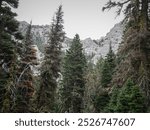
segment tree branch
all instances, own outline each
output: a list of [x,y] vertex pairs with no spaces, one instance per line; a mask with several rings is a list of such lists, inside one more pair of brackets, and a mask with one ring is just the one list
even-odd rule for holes
[[25,68],[20,75],[18,79],[16,84],[18,84],[19,83],[21,78],[22,78],[22,76],[25,72],[30,66],[28,66],[32,63],[28,63],[25,67]]
[[117,14],[117,15],[121,15],[120,14],[122,10],[124,5],[130,2],[132,0],[127,0],[123,2],[117,2],[110,0],[106,3],[106,4],[102,9],[102,11],[104,11],[108,9],[109,10],[114,7],[118,7]]

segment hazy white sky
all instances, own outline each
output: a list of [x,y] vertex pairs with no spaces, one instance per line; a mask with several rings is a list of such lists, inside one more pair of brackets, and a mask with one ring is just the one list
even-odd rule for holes
[[15,10],[18,14],[17,20],[24,21],[30,22],[28,21],[32,20],[33,24],[37,24],[41,25],[50,24],[54,13],[60,4],[64,5],[63,6],[64,16],[64,27],[68,37],[73,38],[76,33],[80,34],[81,39],[84,39],[90,37],[93,39],[98,39],[102,36],[105,36],[108,31],[113,27],[115,23],[117,23],[122,20],[122,16],[118,17],[115,20],[116,15],[114,10],[103,12],[101,10],[103,6],[107,1],[108,0],[20,0],[19,9]]

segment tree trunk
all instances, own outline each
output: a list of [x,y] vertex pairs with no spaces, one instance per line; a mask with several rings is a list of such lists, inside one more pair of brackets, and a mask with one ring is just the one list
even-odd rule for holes
[[141,1],[142,3],[141,15],[140,24],[140,31],[143,31],[141,32],[145,31],[144,32],[148,30],[148,0],[143,0]]

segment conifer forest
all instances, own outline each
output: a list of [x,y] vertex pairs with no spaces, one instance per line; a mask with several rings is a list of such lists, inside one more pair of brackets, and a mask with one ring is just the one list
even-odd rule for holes
[[[0,112],[3,113],[146,113],[150,112],[150,0],[107,0],[103,8],[98,9],[104,11],[115,9],[118,17],[122,13],[124,17],[122,23],[124,26],[122,41],[119,45],[117,53],[114,52],[112,48],[112,43],[109,44],[109,50],[105,57],[100,57],[95,64],[90,59],[90,57],[86,55],[78,31],[71,42],[69,48],[64,52],[62,49],[62,44],[66,37],[64,22],[65,13],[63,10],[63,5],[59,6],[54,13],[54,17],[50,19],[49,32],[47,35],[48,39],[47,43],[43,45],[43,49],[42,52],[44,56],[41,62],[37,60],[37,50],[35,47],[37,44],[33,38],[32,29],[32,20],[26,29],[25,35],[19,31],[19,22],[16,18],[17,14],[15,11],[19,5],[19,0],[0,0]],[[34,73],[36,66],[38,66],[38,74]]]

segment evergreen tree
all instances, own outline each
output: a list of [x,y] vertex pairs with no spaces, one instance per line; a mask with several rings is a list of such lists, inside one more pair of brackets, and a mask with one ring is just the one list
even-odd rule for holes
[[102,67],[102,72],[101,83],[102,87],[108,87],[111,82],[113,73],[114,73],[115,63],[115,55],[112,49],[111,44],[110,45],[109,51],[104,62],[103,69]]
[[45,50],[45,56],[43,64],[41,70],[41,83],[37,98],[38,102],[38,107],[40,112],[55,112],[55,101],[56,91],[58,84],[58,80],[60,72],[61,54],[61,44],[64,40],[65,34],[63,30],[63,15],[62,6],[60,5],[58,9],[54,18],[53,19],[52,24],[50,28],[50,33],[49,37],[48,44]]
[[3,112],[9,112],[11,111],[12,101],[14,99],[12,99],[14,92],[12,88],[13,85],[14,87],[15,81],[15,77],[16,63],[17,57],[16,53],[17,43],[17,39],[21,39],[20,35],[18,32],[18,23],[15,19],[15,18],[17,15],[17,14],[12,12],[11,9],[12,8],[17,8],[18,6],[18,0],[1,0],[0,3],[0,111]]
[[109,95],[107,91],[101,88],[100,90],[99,88],[99,92],[96,93],[93,98],[93,103],[95,108],[95,112],[96,112],[100,113],[101,111],[101,113],[104,112],[105,112],[105,110],[108,104],[110,99]]
[[85,74],[85,84],[84,101],[84,112],[98,112],[98,109],[100,109],[98,105],[98,96],[102,95],[103,91],[104,92],[101,87],[101,73],[104,62],[104,60],[105,59],[101,58],[97,61],[97,64],[95,65],[91,62],[88,63],[87,66]]
[[145,98],[143,94],[137,85],[136,86],[130,78],[129,80],[127,80],[125,84],[121,89],[119,88],[114,87],[111,93],[110,100],[108,105],[105,109],[105,112],[109,112],[113,113],[117,112],[126,113],[139,113],[146,112],[147,110],[145,102]]
[[123,87],[120,92],[118,96],[117,103],[117,110],[118,112],[131,113],[138,113],[142,112],[140,113],[146,112],[146,108],[143,94],[140,90],[138,86],[134,84],[131,80],[128,80]]
[[64,112],[82,112],[83,110],[83,98],[85,86],[84,75],[84,71],[86,64],[86,60],[84,55],[83,52],[82,43],[81,45],[80,39],[78,34],[76,34],[76,36],[74,38],[70,48],[66,53],[65,61],[63,67],[63,88],[62,99],[64,106]]
[[21,55],[20,66],[17,73],[18,77],[16,84],[17,89],[16,94],[17,95],[13,110],[15,111],[13,112],[30,112],[30,100],[32,97],[34,92],[33,79],[33,73],[32,69],[33,65],[37,65],[36,56],[36,49],[34,48],[34,44],[32,40],[32,35],[31,31],[32,27],[31,22],[28,28],[26,33],[24,42],[23,47],[22,53]]
[[97,88],[99,85],[99,78],[97,69],[95,69],[95,67],[93,63],[92,62],[88,62],[90,63],[87,63],[87,66],[84,78],[85,79],[85,83],[84,98],[84,112],[93,112],[95,111],[93,102],[93,98],[92,98],[95,93],[96,93],[97,89]]
[[123,43],[119,50],[118,54],[121,58],[119,63],[116,68],[117,71],[115,73],[112,80],[112,84],[116,86],[123,87],[129,76],[141,89],[142,89],[146,96],[147,107],[149,107],[150,105],[150,87],[149,89],[150,83],[150,56],[149,58],[150,52],[150,48],[149,44],[150,38],[150,31],[149,33],[150,25],[150,16],[149,18],[150,10],[150,5],[149,7],[150,1],[148,0],[125,0],[121,1],[113,0],[109,0],[103,10],[112,8],[113,7],[117,7],[118,9],[119,14],[120,14],[122,10],[125,14],[125,18],[126,22],[127,23],[125,33],[124,31]]
[[113,113],[118,112],[117,109],[117,104],[118,96],[120,92],[120,89],[115,87],[114,87],[111,93],[110,100],[108,104],[105,109],[105,112],[108,112]]

